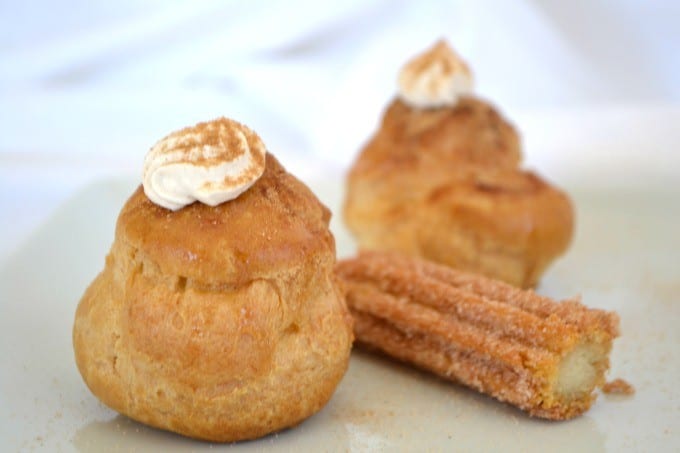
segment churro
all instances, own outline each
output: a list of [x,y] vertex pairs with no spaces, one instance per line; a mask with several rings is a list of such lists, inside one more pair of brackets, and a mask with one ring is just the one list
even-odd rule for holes
[[518,407],[533,416],[558,420],[569,419],[586,411],[595,399],[594,389],[604,384],[613,339],[618,335],[618,317],[616,313],[586,307],[577,300],[555,301],[492,279],[459,271],[428,261],[395,253],[364,252],[356,258],[341,261],[335,269],[347,287],[347,303],[355,319],[355,335],[358,343],[472,388]]

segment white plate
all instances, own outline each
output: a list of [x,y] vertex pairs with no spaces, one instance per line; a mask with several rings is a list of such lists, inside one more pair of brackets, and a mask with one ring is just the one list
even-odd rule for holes
[[[637,392],[633,397],[600,396],[588,414],[569,422],[550,422],[533,419],[507,405],[381,357],[354,351],[348,372],[328,406],[296,428],[254,441],[229,445],[206,444],[145,427],[102,406],[88,391],[75,368],[71,343],[71,328],[75,308],[85,287],[101,268],[112,239],[116,214],[135,185],[128,180],[98,183],[75,196],[0,268],[0,353],[4,362],[0,377],[0,442],[4,451],[44,449],[52,451],[166,451],[209,450],[249,451],[272,450],[295,451],[580,451],[678,451],[680,447],[680,257],[680,212],[677,193],[656,194],[588,193],[575,195],[578,212],[578,232],[568,255],[549,270],[538,291],[559,298],[580,294],[589,306],[616,310],[621,315],[622,335],[615,343],[610,377],[623,377],[635,385]],[[321,198],[338,213],[340,184],[313,185]],[[340,256],[353,253],[352,245],[336,216],[333,222]]]

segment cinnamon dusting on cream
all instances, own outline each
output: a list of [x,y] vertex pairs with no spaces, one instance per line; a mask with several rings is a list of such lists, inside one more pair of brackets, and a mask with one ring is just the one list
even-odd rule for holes
[[256,133],[247,127],[233,120],[220,118],[213,121],[205,122],[173,132],[155,144],[148,153],[144,162],[143,181],[145,194],[156,204],[172,210],[176,210],[195,201],[199,201],[214,206],[237,197],[246,190],[263,174],[265,166],[266,147]]
[[407,103],[416,108],[434,108],[455,105],[461,96],[471,93],[473,89],[473,80],[471,72],[468,66],[453,50],[445,40],[440,40],[430,49],[414,58],[405,64],[398,77],[399,96]]

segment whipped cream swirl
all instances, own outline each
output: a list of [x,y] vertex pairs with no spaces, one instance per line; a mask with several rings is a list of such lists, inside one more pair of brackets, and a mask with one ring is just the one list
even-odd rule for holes
[[156,204],[174,211],[196,201],[212,206],[234,199],[247,190],[264,173],[266,156],[266,147],[256,133],[238,122],[225,118],[220,118],[213,121],[201,123],[172,133],[157,142],[150,150],[145,158],[143,170],[143,186],[146,196]]
[[471,72],[467,65],[451,48],[445,40],[440,40],[430,49],[406,63],[399,74],[398,81],[399,95],[401,99],[410,105],[417,108],[433,108],[456,105],[460,96],[472,93],[473,89],[473,80]]

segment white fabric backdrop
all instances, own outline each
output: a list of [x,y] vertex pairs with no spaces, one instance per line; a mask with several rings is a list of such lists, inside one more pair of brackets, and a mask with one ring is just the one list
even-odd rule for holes
[[[381,111],[394,94],[397,71],[405,60],[444,36],[473,66],[478,94],[492,100],[523,132],[528,164],[553,171],[556,178],[569,179],[557,170],[567,166],[594,180],[610,169],[611,160],[624,157],[620,168],[636,169],[645,162],[657,162],[647,172],[655,179],[673,180],[676,175],[680,88],[680,1],[610,0],[507,0],[462,1],[350,0],[333,2],[307,0],[237,1],[144,1],[32,0],[0,3],[0,209],[19,222],[3,221],[5,250],[71,193],[90,181],[115,174],[140,172],[143,155],[156,140],[176,128],[221,115],[236,118],[258,131],[267,145],[289,168],[305,177],[346,166],[379,121]],[[651,153],[645,146],[651,133],[663,140]]]

